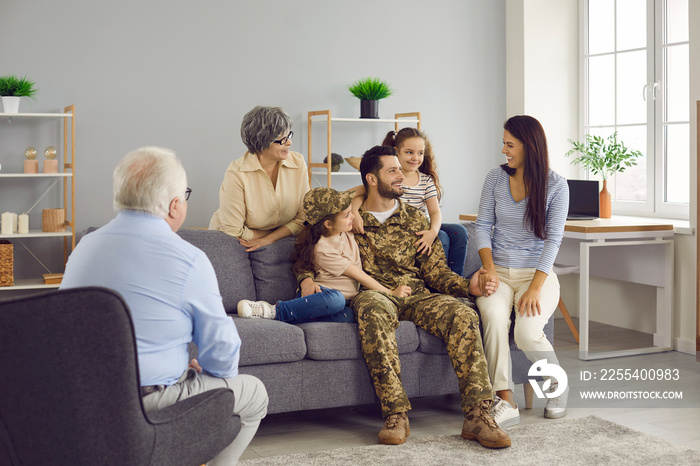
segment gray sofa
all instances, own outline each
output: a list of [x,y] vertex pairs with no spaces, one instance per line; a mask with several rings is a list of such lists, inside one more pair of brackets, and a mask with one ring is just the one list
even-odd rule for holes
[[[243,319],[235,315],[238,301],[244,299],[273,302],[295,298],[296,280],[291,270],[290,259],[295,239],[289,237],[247,254],[237,239],[217,231],[182,229],[179,233],[181,237],[204,251],[210,259],[216,272],[225,309],[233,318],[242,340],[240,372],[256,376],[265,383],[270,398],[269,413],[275,413],[347,406],[372,403],[377,401],[372,382],[360,349],[357,324],[316,322],[296,325],[266,319]],[[443,341],[416,327],[412,322],[402,321],[396,333],[402,368],[402,382],[409,397],[436,396],[458,392],[457,380]],[[525,383],[530,362],[512,344],[514,383]],[[466,277],[479,268],[480,262],[473,243],[468,252],[465,268]],[[551,320],[545,330],[551,340],[552,326]],[[467,231],[473,231],[473,223],[466,222]]]

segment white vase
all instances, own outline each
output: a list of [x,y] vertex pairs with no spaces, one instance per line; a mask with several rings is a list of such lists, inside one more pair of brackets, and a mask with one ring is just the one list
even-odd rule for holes
[[4,113],[13,114],[18,113],[20,101],[21,98],[16,96],[3,96],[2,99]]

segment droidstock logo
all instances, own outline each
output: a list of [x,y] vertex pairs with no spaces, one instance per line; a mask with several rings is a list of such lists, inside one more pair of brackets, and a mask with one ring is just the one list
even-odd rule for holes
[[[545,379],[541,389],[535,379],[528,379],[535,393],[538,398],[554,398],[563,394],[568,386],[568,377],[565,371],[557,364],[549,364],[546,359],[542,359],[535,362],[530,368],[528,372],[528,376],[539,376]],[[558,383],[558,387],[555,391],[549,392],[552,383]]]

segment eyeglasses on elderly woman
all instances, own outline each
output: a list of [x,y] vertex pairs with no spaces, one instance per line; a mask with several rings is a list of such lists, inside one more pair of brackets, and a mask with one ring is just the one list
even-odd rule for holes
[[288,135],[280,139],[272,141],[275,143],[282,145],[286,144],[287,142],[293,138],[293,131],[290,131]]

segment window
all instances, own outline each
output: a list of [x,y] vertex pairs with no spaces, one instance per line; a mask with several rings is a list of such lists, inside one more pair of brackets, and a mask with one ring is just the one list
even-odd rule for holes
[[638,149],[644,154],[633,167],[611,179],[609,188],[613,195],[613,211],[622,214],[656,214],[661,216],[688,217],[690,189],[689,163],[690,137],[688,0],[583,0],[584,9],[583,94],[583,132],[607,137],[617,130],[619,139],[632,149]]

